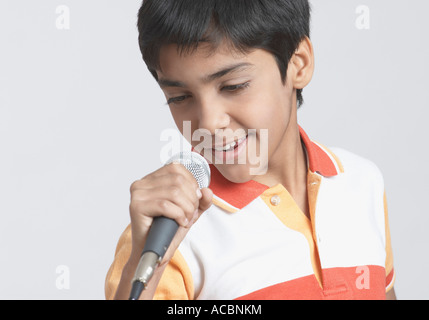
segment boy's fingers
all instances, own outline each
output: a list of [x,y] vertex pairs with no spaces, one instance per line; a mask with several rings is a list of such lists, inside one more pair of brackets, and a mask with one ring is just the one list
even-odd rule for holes
[[[212,204],[213,192],[208,188],[202,188],[204,189],[199,189],[201,196],[198,196],[199,200],[199,206],[197,210],[195,210],[195,211],[192,218],[186,228],[190,228],[199,218],[211,205]],[[198,194],[198,189],[197,192]]]
[[151,226],[146,224],[149,223],[147,218],[150,218],[151,221],[154,217],[163,216],[175,220],[180,225],[184,226],[188,224],[190,218],[188,218],[182,207],[171,201],[164,199],[158,199],[154,201],[135,201],[130,204],[131,220],[134,221],[140,221],[144,224],[147,229]]
[[202,188],[204,189],[201,189],[202,196],[199,202],[199,210],[202,212],[206,211],[211,205],[212,204],[213,196],[213,192],[211,189],[207,188]]

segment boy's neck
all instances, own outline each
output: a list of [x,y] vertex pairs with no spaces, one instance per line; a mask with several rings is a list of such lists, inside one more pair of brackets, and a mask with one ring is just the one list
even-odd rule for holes
[[255,176],[253,180],[268,186],[273,187],[279,184],[283,185],[289,192],[303,212],[308,216],[307,193],[307,175],[308,169],[306,153],[302,144],[296,117],[292,116],[288,127],[285,133],[282,143],[270,160],[268,170],[266,174],[261,176]]
[[289,126],[282,144],[282,149],[277,151],[275,155],[270,159],[268,171],[265,175],[255,177],[254,180],[267,186],[272,187],[278,184],[282,184],[291,194],[300,189],[299,185],[303,183],[306,185],[307,169],[307,161],[305,152],[302,144],[298,125],[292,127]]

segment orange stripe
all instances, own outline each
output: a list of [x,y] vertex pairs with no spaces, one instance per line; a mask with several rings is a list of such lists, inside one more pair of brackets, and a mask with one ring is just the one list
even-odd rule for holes
[[341,173],[344,173],[344,168],[341,162],[337,156],[328,148],[324,145],[317,141],[318,144],[323,147],[325,151],[329,153],[336,162],[337,165]]
[[131,254],[131,225],[128,225],[121,235],[116,248],[114,260],[108,271],[105,281],[105,296],[107,300],[113,300],[122,274],[122,271]]
[[[302,211],[288,191],[280,184],[271,188],[263,193],[260,197],[270,209],[285,226],[304,235],[308,243],[310,251],[310,255],[313,271],[320,286],[322,285],[321,267],[318,250],[313,237],[311,222]],[[276,195],[280,197],[280,201],[278,205],[273,205],[271,202],[271,196]]]
[[387,204],[386,193],[384,193],[384,207],[385,227],[386,248],[386,262],[385,260],[386,275],[388,275],[393,269],[393,254],[392,250],[391,241],[390,231],[388,217],[388,208]]
[[190,270],[184,258],[180,252],[177,249],[172,259],[171,259],[163,273],[155,293],[154,300],[194,300],[194,291],[193,278]]
[[231,206],[219,200],[214,197],[213,198],[212,203],[225,211],[230,213],[234,213],[239,211],[238,209]]

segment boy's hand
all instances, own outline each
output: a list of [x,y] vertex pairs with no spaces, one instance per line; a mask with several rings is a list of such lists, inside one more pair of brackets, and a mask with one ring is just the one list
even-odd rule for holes
[[[124,278],[129,278],[133,276],[142,252],[151,225],[154,217],[163,216],[173,219],[179,224],[179,228],[158,269],[163,270],[174,254],[174,253],[190,228],[204,211],[208,209],[212,202],[213,193],[209,188],[199,189],[197,182],[191,173],[181,164],[172,163],[163,167],[139,180],[134,182],[131,186],[130,190],[131,194],[130,211],[131,223],[132,245],[131,255],[122,276]],[[156,279],[155,274],[153,278],[154,282],[159,281],[160,273]],[[149,286],[156,287],[154,283]],[[125,277],[124,272],[128,273]]]

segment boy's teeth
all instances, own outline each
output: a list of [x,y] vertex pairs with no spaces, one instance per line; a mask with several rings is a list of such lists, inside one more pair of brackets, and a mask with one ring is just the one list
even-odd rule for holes
[[234,148],[236,144],[236,142],[232,142],[232,143],[227,145],[223,148],[215,148],[216,151],[227,151]]
[[226,148],[223,150],[228,150],[234,148],[236,144],[236,142],[232,142],[232,143],[224,147]]
[[241,139],[236,142],[235,141],[230,144],[224,146],[226,147],[220,148],[215,148],[216,151],[228,151],[232,150],[235,146],[239,144],[243,141],[244,141],[246,137],[245,137]]

